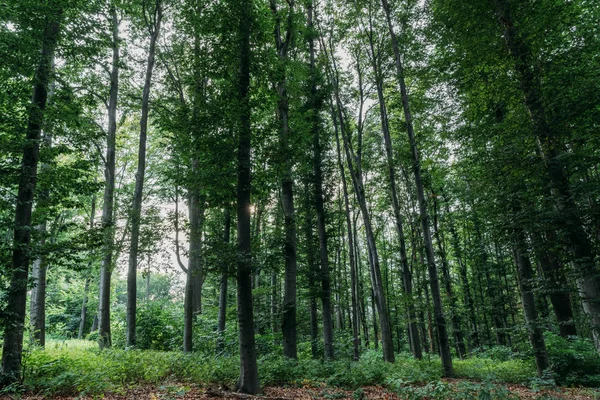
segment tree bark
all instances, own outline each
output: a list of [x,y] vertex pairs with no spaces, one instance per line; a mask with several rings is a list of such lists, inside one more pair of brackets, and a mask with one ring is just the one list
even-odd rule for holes
[[252,0],[240,0],[239,7],[239,51],[240,67],[238,79],[238,102],[239,132],[237,158],[237,173],[238,177],[237,188],[237,229],[238,251],[237,280],[237,294],[240,358],[240,376],[237,387],[240,392],[254,395],[260,391],[255,346],[252,286],[251,233],[251,205],[250,201],[251,187],[251,112],[249,88],[250,84],[250,41],[252,22]]
[[161,22],[163,14],[161,0],[156,0],[151,26],[148,26],[150,33],[150,37],[144,87],[143,89],[138,156],[138,163],[132,211],[131,240],[129,256],[127,283],[126,341],[127,347],[134,347],[136,344],[136,320],[137,298],[137,274],[138,254],[144,179],[145,174],[146,158],[147,127],[148,123],[150,92],[155,59],[156,43],[160,32]]
[[27,281],[29,272],[31,236],[31,218],[37,174],[37,169],[39,157],[39,143],[44,121],[46,104],[48,97],[48,90],[52,72],[52,62],[58,41],[63,12],[60,2],[51,1],[48,7],[50,14],[46,16],[45,24],[43,30],[41,53],[33,82],[33,95],[28,117],[26,140],[23,151],[15,214],[12,260],[9,272],[10,278],[4,322],[4,339],[2,355],[2,368],[0,374],[0,387],[16,382],[21,380],[22,367],[21,360],[27,296]]
[[98,317],[98,333],[100,349],[111,346],[110,311],[110,284],[113,267],[114,239],[115,230],[114,213],[115,168],[116,162],[115,152],[116,147],[117,111],[119,84],[120,42],[119,33],[119,20],[115,6],[111,5],[110,11],[111,15],[112,37],[112,63],[110,77],[110,85],[108,111],[108,126],[105,165],[105,184],[103,200],[102,225],[104,233],[103,242],[103,257],[100,274]]

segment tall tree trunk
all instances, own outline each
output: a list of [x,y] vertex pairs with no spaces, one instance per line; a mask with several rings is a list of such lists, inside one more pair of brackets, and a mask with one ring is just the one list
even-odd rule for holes
[[[46,326],[45,322],[46,316],[46,292],[47,282],[46,278],[48,266],[46,256],[42,250],[46,242],[47,230],[47,221],[46,216],[43,216],[43,221],[36,227],[41,236],[39,243],[42,253],[33,263],[32,275],[34,286],[31,293],[30,310],[30,320],[32,331],[33,341],[43,348],[45,345],[45,334]],[[38,196],[38,207],[42,208],[47,205],[49,198],[49,191],[46,187]],[[52,147],[52,132],[48,130],[44,132],[44,145],[49,148]],[[52,80],[49,84],[47,103],[50,103],[55,88]],[[42,163],[41,168],[41,172],[47,171],[50,167],[47,163]],[[54,70],[54,59],[51,63]]]
[[282,167],[281,186],[282,203],[284,214],[284,228],[285,232],[284,255],[285,262],[283,315],[282,322],[283,344],[283,353],[285,357],[296,359],[297,355],[296,311],[297,293],[297,251],[295,214],[293,192],[292,163],[290,155],[291,151],[290,144],[291,135],[289,127],[289,109],[286,82],[286,72],[288,61],[288,52],[293,32],[294,0],[288,1],[289,5],[285,36],[282,37],[281,19],[279,15],[276,0],[270,0],[270,7],[275,20],[274,36],[277,53],[279,59],[278,72],[280,79],[277,83],[278,103],[277,115],[279,122],[279,142],[280,158]]
[[119,84],[120,45],[119,30],[119,22],[116,8],[113,3],[110,8],[112,32],[112,63],[110,77],[110,85],[108,111],[108,126],[105,165],[105,184],[103,200],[102,225],[104,233],[103,242],[103,258],[100,273],[98,317],[98,333],[100,349],[111,346],[110,311],[110,286],[112,271],[114,267],[113,262],[115,226],[114,221],[114,206],[115,172],[116,159],[115,155],[116,147],[117,111]]
[[239,7],[239,34],[240,67],[238,81],[238,102],[239,130],[237,158],[238,163],[237,168],[238,181],[237,186],[237,229],[238,251],[237,282],[237,293],[240,359],[240,377],[238,383],[238,390],[243,393],[255,394],[260,391],[255,345],[252,286],[251,233],[251,204],[250,200],[251,184],[251,112],[249,88],[250,84],[250,41],[252,22],[252,0],[240,0]]
[[136,346],[136,320],[137,298],[137,274],[138,254],[144,179],[145,174],[146,158],[147,127],[148,123],[150,90],[155,59],[156,44],[160,31],[162,16],[162,7],[161,0],[156,0],[153,18],[149,27],[150,33],[150,43],[149,45],[144,87],[143,89],[138,156],[138,164],[136,176],[136,180],[132,210],[131,241],[130,246],[127,283],[127,301],[126,324],[126,346],[131,347]]
[[385,12],[392,43],[395,61],[397,76],[401,97],[413,164],[413,170],[422,226],[422,231],[424,242],[432,296],[434,308],[435,322],[440,348],[440,354],[442,359],[443,373],[445,377],[453,377],[453,372],[452,362],[446,326],[446,322],[442,306],[441,297],[432,241],[430,232],[428,207],[425,199],[421,173],[421,166],[413,125],[407,90],[405,82],[404,71],[397,38],[394,31],[391,16],[391,11],[387,0],[381,0]]
[[596,350],[600,353],[600,288],[600,278],[591,241],[584,229],[582,220],[579,214],[577,206],[573,198],[562,155],[559,133],[553,130],[547,119],[547,114],[540,90],[541,80],[539,68],[535,67],[533,57],[525,37],[519,33],[517,27],[514,22],[510,5],[507,0],[492,0],[500,23],[504,30],[503,37],[514,63],[514,69],[523,93],[524,103],[529,112],[534,132],[537,137],[539,151],[542,156],[552,192],[557,215],[560,220],[560,229],[564,231],[572,254],[575,270],[577,274],[577,283],[585,312],[590,316],[592,329]]
[[524,313],[531,344],[533,348],[536,364],[538,377],[542,377],[545,370],[550,367],[548,356],[541,327],[541,322],[538,318],[535,302],[533,285],[534,275],[525,240],[525,235],[521,228],[515,228],[515,235],[516,246],[515,253],[519,276],[519,285]]
[[[319,251],[321,271],[320,275],[321,281],[321,288],[324,346],[324,353],[325,359],[332,360],[334,357],[333,342],[333,323],[331,315],[331,300],[330,277],[327,241],[326,218],[323,193],[322,158],[322,147],[320,139],[320,131],[319,110],[321,106],[321,100],[317,91],[316,60],[314,38],[311,34],[309,42],[310,69],[311,73],[310,101],[312,110],[311,115],[311,130],[313,142],[313,164],[315,205],[317,216],[317,222],[319,242]],[[314,5],[312,0],[309,0],[307,10],[307,20],[309,31],[313,29]]]
[[41,52],[33,83],[33,95],[28,117],[26,140],[23,150],[23,154],[15,212],[12,260],[9,272],[10,276],[10,284],[7,294],[6,312],[4,318],[4,339],[2,355],[2,368],[0,374],[0,387],[15,382],[20,381],[22,369],[21,360],[27,296],[27,284],[30,260],[29,256],[31,240],[31,217],[36,183],[39,154],[39,141],[44,122],[45,111],[48,95],[48,90],[52,72],[52,62],[57,44],[63,12],[60,2],[50,1],[43,31]]

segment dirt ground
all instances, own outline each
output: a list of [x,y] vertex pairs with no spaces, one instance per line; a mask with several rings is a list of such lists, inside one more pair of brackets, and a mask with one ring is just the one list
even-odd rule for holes
[[[307,399],[328,399],[351,400],[362,399],[385,400],[402,400],[403,398],[379,386],[364,387],[356,391],[325,387],[265,387],[261,396],[253,396],[236,393],[223,388],[201,388],[183,384],[169,383],[161,386],[142,386],[129,389],[122,393],[108,393],[104,395],[91,397],[69,396],[46,396],[42,394],[29,393],[24,395],[0,396],[3,399],[14,399],[31,400],[54,399],[58,400],[93,399],[119,400],[128,399],[153,400],[161,400],[232,399],[236,400],[249,399],[278,400]],[[594,394],[590,389],[561,389],[557,391],[535,391],[524,386],[508,384],[504,386],[521,399],[568,400],[593,400],[600,399],[600,394]]]

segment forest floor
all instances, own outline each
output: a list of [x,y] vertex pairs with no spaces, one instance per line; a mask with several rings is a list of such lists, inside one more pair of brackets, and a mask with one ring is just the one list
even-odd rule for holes
[[[138,399],[143,400],[181,400],[204,399],[231,399],[235,400],[252,399],[274,400],[311,399],[327,399],[354,400],[363,399],[386,400],[404,400],[413,399],[426,400],[466,398],[457,392],[455,396],[450,390],[428,394],[418,394],[418,390],[423,387],[415,385],[408,388],[410,394],[397,394],[381,386],[370,386],[361,388],[357,390],[345,390],[337,388],[312,386],[294,387],[283,386],[275,387],[265,387],[262,394],[258,396],[239,394],[223,388],[203,388],[191,385],[186,385],[174,383],[168,383],[162,386],[144,385],[130,388],[120,393],[109,393],[99,396],[49,396],[41,394],[28,393],[18,396],[0,396],[0,399],[40,400],[45,399],[67,400],[84,399],[96,399],[100,398],[108,400]],[[588,389],[566,388],[535,390],[522,385],[504,384],[505,392],[499,396],[494,395],[474,398],[496,399],[500,400],[525,399],[530,400],[593,400],[600,399],[600,393]],[[469,381],[455,379],[449,380],[443,380],[450,388],[459,383],[468,383]]]

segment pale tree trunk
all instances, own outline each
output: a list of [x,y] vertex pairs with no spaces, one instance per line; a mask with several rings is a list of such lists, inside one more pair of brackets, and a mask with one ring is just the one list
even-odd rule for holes
[[275,0],[270,0],[270,7],[275,20],[274,38],[278,59],[278,75],[281,79],[276,83],[278,96],[277,109],[277,114],[279,125],[279,156],[282,169],[281,175],[281,198],[284,214],[284,228],[285,232],[284,253],[285,264],[284,283],[284,298],[282,322],[283,344],[283,353],[285,357],[296,359],[297,355],[296,309],[297,295],[297,254],[295,214],[293,192],[292,161],[290,157],[291,149],[290,145],[291,133],[289,127],[289,109],[286,82],[286,71],[288,60],[288,53],[293,33],[294,0],[288,1],[289,7],[287,11],[287,21],[285,25],[285,35],[282,31],[281,17]]
[[119,34],[119,22],[116,8],[113,4],[110,9],[111,15],[112,37],[112,63],[110,77],[110,85],[108,111],[108,126],[105,165],[105,184],[103,200],[102,225],[104,231],[103,246],[103,258],[100,272],[98,322],[99,348],[111,347],[110,310],[110,284],[113,267],[114,241],[115,228],[114,219],[114,206],[115,172],[116,159],[115,155],[116,145],[117,113],[119,82],[119,65],[120,61]]
[[7,294],[6,312],[4,318],[4,339],[2,355],[2,368],[0,374],[0,387],[21,380],[22,367],[21,360],[26,309],[27,291],[27,284],[30,260],[29,256],[31,240],[31,219],[39,156],[39,142],[44,122],[45,111],[48,95],[48,89],[52,72],[52,62],[57,44],[63,12],[60,2],[50,1],[48,8],[50,12],[43,27],[42,48],[33,82],[33,93],[31,107],[29,111],[26,137],[27,141],[24,146],[15,212],[12,262],[8,272],[10,276],[10,284]]
[[241,393],[254,394],[260,392],[256,354],[254,330],[254,318],[252,289],[251,230],[251,204],[250,200],[251,188],[251,110],[249,89],[250,85],[250,61],[251,53],[250,40],[252,24],[252,0],[241,0],[239,4],[239,24],[238,29],[240,69],[238,79],[238,96],[239,138],[237,156],[237,230],[238,252],[237,279],[237,294],[240,360],[240,375],[237,388]]
[[156,43],[160,32],[161,22],[163,14],[161,0],[156,0],[154,8],[153,18],[148,28],[150,32],[150,40],[142,99],[142,109],[140,123],[140,131],[138,155],[138,163],[133,203],[131,212],[132,214],[131,237],[127,281],[126,346],[131,347],[136,346],[136,320],[137,298],[137,271],[142,202],[144,181],[146,162],[146,148],[150,93],[153,72],[155,61]]
[[[309,40],[310,76],[310,104],[312,109],[311,120],[311,131],[313,142],[313,150],[314,198],[317,217],[317,224],[319,243],[320,275],[323,326],[324,348],[324,355],[325,359],[334,360],[333,335],[333,323],[331,315],[331,289],[327,241],[326,220],[323,193],[322,154],[322,148],[320,138],[320,126],[319,115],[320,101],[318,98],[316,68],[315,64],[316,54],[315,45],[313,37]],[[307,23],[309,31],[313,29],[314,6],[312,0],[309,0],[307,7]]]
[[513,19],[509,2],[505,0],[493,0],[493,4],[500,23],[504,30],[503,37],[512,59],[516,76],[519,81],[524,99],[524,103],[529,112],[539,149],[543,159],[550,185],[557,215],[561,222],[559,228],[564,232],[572,254],[573,262],[577,276],[577,283],[584,309],[591,319],[591,326],[596,350],[600,353],[600,288],[600,275],[595,260],[595,255],[591,241],[584,229],[582,220],[572,194],[572,190],[566,173],[560,146],[560,140],[559,133],[555,132],[547,121],[547,114],[540,91],[541,81],[539,68],[535,67],[533,57],[525,38],[518,31]]
[[[200,190],[196,185],[192,185],[188,205],[190,229],[189,257],[188,262],[188,273],[190,276],[192,288],[191,295],[192,310],[194,318],[201,313],[202,307],[202,290],[204,279],[204,274],[202,260],[202,233],[204,224],[205,204],[204,196],[200,194]],[[198,161],[194,159],[192,167],[192,173],[196,175],[198,168]]]
[[397,38],[393,28],[389,3],[385,0],[381,0],[387,19],[394,54],[397,76],[411,152],[413,166],[413,170],[421,220],[429,277],[434,308],[435,323],[440,347],[440,354],[442,359],[443,373],[445,377],[453,377],[453,371],[451,355],[446,326],[446,320],[443,311],[437,271],[430,229],[428,208],[425,197],[421,173],[421,165],[412,121],[412,117],[404,75],[404,71]]

